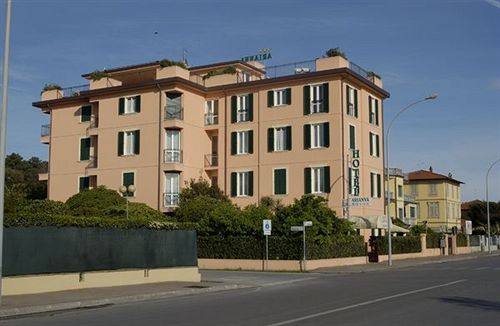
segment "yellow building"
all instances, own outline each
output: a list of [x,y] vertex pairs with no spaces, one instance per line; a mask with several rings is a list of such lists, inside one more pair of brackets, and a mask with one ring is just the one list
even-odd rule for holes
[[407,194],[404,184],[408,181],[408,175],[403,173],[402,169],[396,168],[389,168],[389,174],[390,172],[389,184],[386,184],[386,198],[388,195],[387,191],[389,191],[390,195],[389,211],[392,218],[397,218],[404,222],[404,223],[412,226],[417,224],[417,206],[416,199],[414,196]]
[[370,206],[351,207],[351,215],[384,215],[383,183],[382,101],[390,95],[383,88],[381,79],[339,56],[267,68],[259,62],[233,61],[193,67],[165,64],[159,61],[82,75],[89,82],[85,87],[45,90],[41,100],[33,105],[50,115],[50,124],[43,128],[41,141],[49,146],[49,171],[40,178],[48,181],[48,199],[64,201],[82,189],[103,185],[113,189],[133,184],[137,190],[130,194],[131,200],[145,203],[164,212],[172,211],[178,204],[179,192],[187,181],[201,177],[215,184],[240,206],[257,203],[264,196],[271,196],[287,204],[307,193],[325,197],[329,205],[341,215],[343,201],[351,192],[351,197],[370,197]]
[[415,196],[418,207],[417,212],[419,224],[427,223],[430,228],[440,231],[447,232],[451,232],[453,227],[457,227],[460,231],[461,223],[461,200],[460,185],[464,183],[455,179],[450,174],[447,176],[432,172],[432,166],[429,171],[423,170],[416,171],[408,173],[408,181],[405,185],[406,190],[410,195]]

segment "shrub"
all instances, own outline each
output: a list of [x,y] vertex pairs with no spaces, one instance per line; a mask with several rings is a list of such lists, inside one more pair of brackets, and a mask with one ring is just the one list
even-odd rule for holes
[[15,215],[22,217],[34,217],[38,218],[43,217],[49,217],[53,215],[69,215],[70,211],[66,204],[62,202],[49,200],[27,200],[17,211]]
[[[416,236],[407,236],[405,237],[392,237],[391,241],[392,243],[392,254],[414,253],[422,251],[420,237]],[[384,255],[388,254],[388,240],[386,236],[382,237],[378,237],[376,241],[378,242],[379,250],[379,254]]]
[[334,48],[331,48],[326,51],[326,56],[329,57],[341,56],[343,58],[347,60],[347,57],[343,51],[338,47]]
[[100,71],[96,70],[90,74],[90,79],[93,81],[97,81],[103,78],[105,78],[109,77],[109,73],[108,73],[104,71]]
[[49,84],[45,84],[42,90],[42,93],[46,91],[55,90],[62,90],[62,87],[59,85],[55,83],[47,83]]
[[100,186],[90,190],[84,190],[79,193],[74,195],[67,200],[66,204],[70,210],[71,214],[77,216],[99,216],[104,212],[111,207],[117,207],[121,206],[125,207],[126,199],[113,190],[108,189],[104,186]]
[[234,66],[231,66],[221,69],[209,71],[208,73],[203,76],[203,80],[207,79],[214,76],[220,75],[229,74],[233,75],[237,73],[237,71],[235,67]]
[[431,248],[440,248],[440,241],[442,237],[442,235],[437,233],[428,233],[426,237],[426,247],[430,249]]
[[166,59],[161,59],[163,60],[159,60],[158,63],[159,64],[161,68],[163,68],[171,66],[178,66],[185,69],[189,69],[188,68],[185,63],[181,61],[177,61]]

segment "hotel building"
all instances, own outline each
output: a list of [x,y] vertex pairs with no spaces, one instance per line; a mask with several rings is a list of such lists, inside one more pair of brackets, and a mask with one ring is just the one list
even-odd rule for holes
[[350,207],[349,215],[368,216],[384,216],[383,147],[383,100],[389,96],[379,78],[340,56],[336,56],[287,65],[267,67],[258,62],[233,61],[186,68],[175,65],[166,66],[160,61],[106,70],[98,76],[92,73],[81,75],[88,80],[88,85],[42,92],[41,101],[32,104],[50,116],[50,123],[42,127],[41,142],[49,145],[49,170],[39,178],[48,181],[48,199],[64,201],[82,189],[103,185],[116,190],[122,185],[135,185],[136,191],[130,194],[132,201],[143,202],[163,212],[172,211],[178,204],[180,189],[191,179],[203,178],[218,186],[240,206],[257,203],[262,196],[270,196],[287,204],[307,193],[323,196],[339,216],[343,215],[343,199],[350,197],[370,197],[369,206]]

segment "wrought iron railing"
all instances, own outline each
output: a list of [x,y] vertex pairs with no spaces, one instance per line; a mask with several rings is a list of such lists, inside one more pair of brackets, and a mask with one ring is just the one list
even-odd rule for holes
[[218,165],[218,155],[216,154],[206,154],[205,157],[205,167],[217,167]]
[[349,69],[356,73],[364,78],[369,80],[369,72],[364,69],[358,65],[353,62],[350,61],[349,64]]
[[46,124],[41,126],[41,137],[45,137],[50,135],[50,124]]
[[164,198],[164,207],[177,207],[179,204],[179,194],[177,193],[165,193],[163,194]]
[[182,150],[176,149],[165,149],[164,152],[164,163],[182,163]]

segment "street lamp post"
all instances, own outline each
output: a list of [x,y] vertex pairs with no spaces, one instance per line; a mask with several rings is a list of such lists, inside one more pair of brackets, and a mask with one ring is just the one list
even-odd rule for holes
[[126,217],[128,220],[129,216],[129,195],[130,193],[134,193],[136,191],[136,187],[133,185],[129,185],[128,187],[124,185],[120,186],[119,190],[126,199]]
[[489,169],[487,170],[486,177],[486,190],[487,210],[487,221],[488,241],[488,253],[491,254],[491,234],[490,223],[489,194],[489,186],[488,184],[489,174],[494,165],[495,165],[500,162],[500,158],[490,165]]
[[[386,178],[386,184],[389,185],[390,173],[389,166],[389,135],[391,127],[394,122],[401,114],[415,105],[422,102],[429,100],[433,100],[437,98],[437,95],[431,95],[419,100],[412,103],[401,109],[391,121],[388,126],[386,133],[385,142],[385,146]],[[388,229],[388,265],[392,267],[392,246],[391,225],[390,202],[391,198],[390,189],[388,188],[386,200]]]

